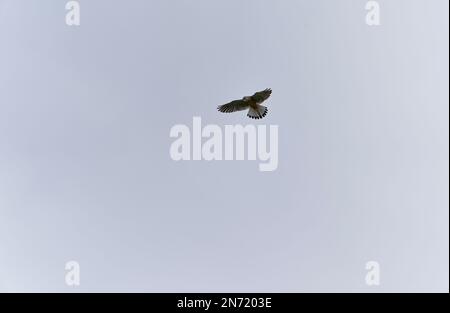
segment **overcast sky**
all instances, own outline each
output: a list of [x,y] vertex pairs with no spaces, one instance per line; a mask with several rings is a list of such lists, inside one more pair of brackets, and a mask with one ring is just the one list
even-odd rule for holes
[[[449,190],[448,0],[413,0],[381,1],[381,26],[367,26],[365,1],[176,0],[81,0],[81,26],[66,26],[64,0],[0,0],[0,291],[106,291],[251,292],[354,291],[362,292],[395,291],[449,291]],[[203,124],[258,124],[279,126],[279,166],[275,172],[260,172],[256,161],[205,162],[199,161],[174,162],[169,156],[171,126],[179,123],[191,126],[193,116],[201,116]],[[218,105],[269,87],[273,89],[267,117],[255,123],[242,112],[229,115],[215,111]],[[81,286],[65,286],[65,263],[73,259],[81,265]],[[366,264],[369,260],[380,263],[382,285],[370,287],[365,284]]]

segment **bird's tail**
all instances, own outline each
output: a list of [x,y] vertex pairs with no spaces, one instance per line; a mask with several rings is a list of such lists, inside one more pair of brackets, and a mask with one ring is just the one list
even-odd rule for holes
[[257,105],[257,108],[254,108],[250,107],[247,115],[249,118],[256,119],[260,119],[266,116],[266,115],[268,111],[267,107],[261,105]]

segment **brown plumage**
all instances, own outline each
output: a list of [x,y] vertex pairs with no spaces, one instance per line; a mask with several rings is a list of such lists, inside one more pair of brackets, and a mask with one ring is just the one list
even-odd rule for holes
[[271,96],[272,90],[270,89],[266,89],[256,93],[252,96],[248,96],[244,97],[240,100],[235,100],[224,105],[218,106],[218,111],[225,113],[229,113],[248,109],[247,115],[249,118],[258,119],[265,117],[268,111],[267,107],[260,105],[265,101]]

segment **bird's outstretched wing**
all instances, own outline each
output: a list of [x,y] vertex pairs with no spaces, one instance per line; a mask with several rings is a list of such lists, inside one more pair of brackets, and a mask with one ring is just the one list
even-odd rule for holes
[[262,90],[264,91],[256,92],[252,97],[252,99],[258,104],[263,102],[269,98],[272,92],[272,90],[268,88],[269,89]]
[[243,110],[248,109],[249,105],[248,102],[247,102],[243,100],[236,100],[229,103],[222,105],[218,106],[218,111],[225,113],[229,113]]

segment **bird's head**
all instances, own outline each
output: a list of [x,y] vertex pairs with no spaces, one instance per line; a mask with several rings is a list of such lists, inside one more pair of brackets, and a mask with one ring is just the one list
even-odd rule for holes
[[244,102],[245,101],[247,101],[251,100],[251,97],[250,96],[247,96],[243,97]]

